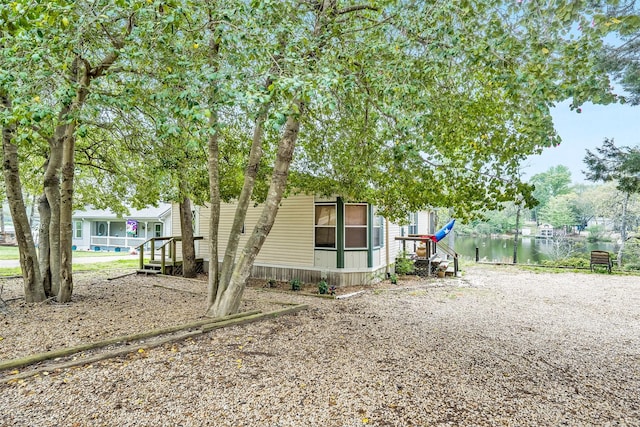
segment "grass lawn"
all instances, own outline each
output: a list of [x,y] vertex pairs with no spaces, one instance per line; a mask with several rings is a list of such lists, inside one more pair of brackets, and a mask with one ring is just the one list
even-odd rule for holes
[[[119,256],[126,255],[126,252],[102,251],[73,251],[73,257],[84,257]],[[0,260],[18,260],[19,258],[18,247],[10,246],[0,246]]]
[[[137,269],[139,266],[139,259],[128,259],[126,260],[115,260],[107,262],[80,264],[73,264],[73,271],[98,271],[114,269]],[[19,267],[10,267],[8,268],[0,268],[0,277],[15,276],[19,276],[22,274]]]

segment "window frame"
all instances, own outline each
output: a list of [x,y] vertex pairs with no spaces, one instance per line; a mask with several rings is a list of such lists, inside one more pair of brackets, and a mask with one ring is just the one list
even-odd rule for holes
[[[344,206],[344,249],[346,251],[357,251],[368,250],[370,245],[368,232],[369,222],[369,205],[366,203],[345,203]],[[347,224],[347,209],[351,206],[360,206],[364,207],[365,211],[365,224],[351,225]],[[348,229],[364,229],[365,233],[365,246],[349,247],[347,244],[347,240]]]
[[[328,203],[314,203],[314,250],[327,250],[334,251],[338,249],[337,233],[338,229],[337,210],[337,203],[332,202]],[[333,247],[327,246],[317,246],[316,238],[317,228],[333,228],[334,232]],[[317,206],[328,206],[333,207],[334,224],[322,225],[317,225]]]
[[73,220],[73,239],[83,239],[83,221],[79,220],[75,220],[74,222]]
[[408,219],[408,235],[414,235],[418,234],[418,214],[417,212],[413,212],[409,214]]
[[[385,242],[384,241],[384,218],[378,214],[374,213],[372,223],[372,249],[378,249],[384,247]],[[376,236],[378,240],[378,244],[376,246]]]

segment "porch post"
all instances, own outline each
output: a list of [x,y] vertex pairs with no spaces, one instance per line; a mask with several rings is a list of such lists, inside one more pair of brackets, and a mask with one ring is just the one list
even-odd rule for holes
[[107,246],[110,246],[111,234],[110,229],[110,225],[111,221],[107,221],[107,234],[106,232],[107,238]]
[[337,257],[336,264],[337,268],[344,268],[345,263],[344,250],[345,245],[344,238],[344,203],[341,197],[338,197],[337,200],[336,211],[337,209],[336,216],[337,227],[336,250]]
[[368,240],[367,249],[367,267],[372,269],[373,265],[373,208],[371,204],[367,204],[367,242]]

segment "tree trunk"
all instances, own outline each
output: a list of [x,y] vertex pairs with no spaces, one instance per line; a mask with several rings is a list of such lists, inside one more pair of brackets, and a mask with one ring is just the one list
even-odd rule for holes
[[[49,208],[50,216],[41,219],[41,221],[48,219],[47,223],[42,222],[41,227],[48,226],[47,234],[49,238],[49,263],[48,261],[49,270],[48,274],[51,278],[51,292],[55,295],[59,294],[60,284],[60,182],[59,176],[62,163],[62,142],[64,134],[64,126],[59,126],[56,130],[54,137],[49,142],[50,151],[46,170],[44,176],[44,193],[46,197]],[[66,115],[68,108],[66,108],[60,113]],[[39,239],[42,244],[42,237]]]
[[72,224],[73,202],[73,187],[75,167],[74,159],[75,147],[75,120],[68,125],[66,134],[63,143],[62,180],[60,198],[60,285],[56,300],[61,303],[70,302],[73,291],[72,260]]
[[182,257],[183,277],[188,278],[193,278],[197,276],[195,258],[196,260],[195,249],[191,201],[188,197],[184,196],[179,206],[182,243]]
[[252,233],[242,251],[235,266],[229,282],[225,287],[222,283],[214,303],[207,310],[207,316],[218,317],[237,312],[239,308],[245,286],[256,258],[274,223],[287,183],[289,168],[292,160],[294,147],[297,140],[300,125],[298,119],[289,116],[285,125],[284,133],[279,143],[276,161],[267,198],[260,217]]
[[516,214],[515,233],[514,237],[513,258],[513,264],[517,264],[517,257],[518,241],[519,231],[520,221],[521,205],[518,204]]
[[39,266],[42,278],[43,287],[48,298],[56,295],[52,289],[52,280],[50,258],[50,238],[49,225],[51,222],[51,209],[46,196],[43,194],[39,199],[39,203],[38,208],[40,219],[38,246],[39,254]]
[[[26,302],[39,302],[45,300],[46,296],[42,286],[40,272],[38,265],[37,254],[22,193],[22,188],[19,171],[18,147],[12,142],[15,128],[11,126],[2,128],[3,168],[7,197],[14,225],[16,239],[19,247],[20,263],[24,281],[24,290]],[[10,97],[5,93],[0,93],[1,110],[10,111],[12,107]]]
[[623,253],[627,237],[627,216],[628,204],[630,197],[630,193],[625,193],[623,203],[622,209],[621,228],[621,242],[619,250],[617,256],[617,264],[618,268],[622,268]]
[[[211,114],[209,118],[209,128],[211,133],[208,140],[208,161],[209,183],[210,210],[209,231],[209,257],[208,278],[207,307],[211,307],[216,299],[218,293],[219,279],[219,268],[218,233],[220,214],[220,191],[219,168],[219,131],[218,114],[216,106],[216,99],[217,89],[214,85],[211,89],[209,103]],[[219,39],[215,35],[215,20],[210,10],[211,29],[212,34],[209,39],[208,54],[211,67],[217,71],[219,67],[219,52],[220,46]],[[215,4],[208,4],[208,7],[215,8]]]
[[[220,275],[219,283],[224,286],[229,283],[234,266],[241,233],[246,217],[247,212],[254,188],[260,162],[263,152],[262,148],[263,136],[263,125],[266,118],[266,111],[267,107],[265,106],[255,123],[253,138],[248,161],[245,173],[243,186],[236,209],[233,224],[231,228]],[[224,288],[220,290],[224,293]]]
[[[4,208],[3,203],[4,202],[0,201],[0,235],[3,240],[4,240],[5,236],[5,228],[4,224],[5,220],[4,215]],[[5,190],[5,194],[2,195],[4,200],[6,193],[6,188]]]

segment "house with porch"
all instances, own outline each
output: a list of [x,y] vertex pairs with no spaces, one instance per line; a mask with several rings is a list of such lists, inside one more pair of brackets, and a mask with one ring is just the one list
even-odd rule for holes
[[[402,227],[387,220],[378,214],[375,206],[365,202],[349,202],[340,197],[323,198],[311,195],[298,194],[283,199],[273,227],[257,257],[251,277],[286,281],[296,278],[308,283],[315,283],[323,279],[333,286],[344,286],[374,283],[383,279],[392,272],[396,257],[403,249],[404,242],[398,241],[395,237],[408,234],[412,231],[416,233],[433,233],[428,215],[415,216],[409,221],[411,225]],[[219,244],[220,262],[224,255],[237,203],[222,203],[221,210]],[[195,235],[208,237],[210,211],[209,207],[199,206],[194,208]],[[244,245],[258,220],[264,205],[249,206],[240,244]],[[203,258],[208,263],[208,245],[196,241],[197,258]],[[172,212],[172,230],[180,230],[179,212],[176,204]]]
[[127,252],[144,243],[152,237],[171,236],[172,210],[171,204],[162,203],[155,207],[148,207],[140,210],[130,209],[128,215],[124,216],[117,215],[108,210],[89,209],[75,212],[73,216],[73,246],[75,250],[82,250]]

